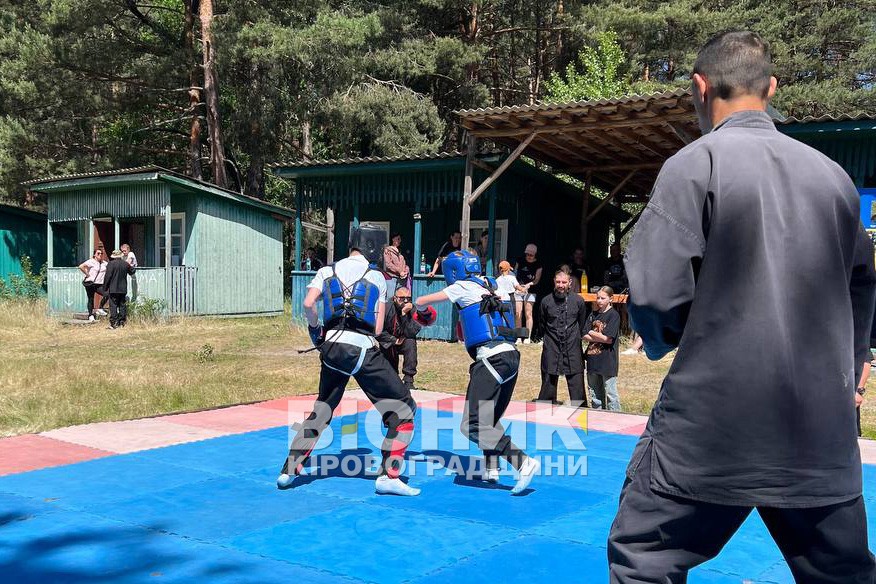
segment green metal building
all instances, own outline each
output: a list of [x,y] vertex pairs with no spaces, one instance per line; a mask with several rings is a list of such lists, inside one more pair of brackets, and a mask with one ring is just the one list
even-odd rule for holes
[[[7,204],[0,204],[0,278],[7,280],[14,275],[23,275],[21,261],[22,256],[30,257],[34,273],[39,273],[47,258],[47,218],[46,214]],[[76,235],[73,230],[59,229],[54,234],[54,247],[59,258],[66,262],[73,262],[75,258]]]
[[[414,297],[444,288],[443,278],[428,278],[420,269],[421,258],[431,268],[439,249],[452,231],[460,229],[466,158],[465,154],[456,152],[414,157],[375,158],[317,161],[272,165],[273,172],[292,183],[298,209],[331,209],[334,219],[332,228],[335,260],[345,257],[350,225],[359,222],[377,223],[389,233],[399,232],[402,236],[402,250],[413,272]],[[492,274],[499,261],[506,259],[512,263],[522,256],[525,245],[533,241],[539,248],[538,256],[544,265],[543,285],[549,290],[553,269],[567,261],[575,247],[581,244],[583,191],[525,162],[515,161],[472,207],[469,229],[472,245],[477,242],[481,231],[488,228],[492,238],[487,269]],[[607,252],[610,229],[630,217],[616,206],[608,205],[589,222],[585,237],[593,271],[601,274]],[[451,307],[439,305],[439,318],[435,325],[424,330],[424,338],[451,339],[455,333]],[[313,272],[292,271],[292,318],[303,318],[301,304]],[[479,158],[485,167],[475,169],[475,179],[480,182],[490,174],[486,169],[502,160],[498,155]],[[296,220],[296,265],[300,265],[302,222]],[[594,197],[589,201],[589,209],[594,209],[600,201]]]
[[38,179],[26,183],[30,190],[46,194],[48,209],[47,231],[49,236],[62,229],[72,229],[78,234],[74,262],[58,252],[57,245],[47,246],[49,308],[54,313],[83,312],[86,303],[81,273],[76,266],[91,256],[94,249],[113,250],[128,242],[137,257],[139,266],[130,290],[133,299],[151,298],[164,302],[169,314],[204,315],[262,315],[281,314],[283,310],[283,224],[296,216],[292,211],[157,167],[152,166],[112,171]]

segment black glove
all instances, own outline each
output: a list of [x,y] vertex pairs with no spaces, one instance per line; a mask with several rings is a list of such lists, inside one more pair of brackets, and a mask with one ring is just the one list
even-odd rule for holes
[[323,330],[321,326],[308,326],[308,332],[311,340],[314,346],[318,348],[324,341]]

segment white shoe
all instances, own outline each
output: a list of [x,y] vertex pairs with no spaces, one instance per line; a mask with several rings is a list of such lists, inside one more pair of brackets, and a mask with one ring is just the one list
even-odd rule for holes
[[391,478],[386,475],[380,475],[375,482],[375,492],[378,494],[383,494],[405,496],[416,496],[420,494],[421,490],[407,485],[398,478]]
[[283,473],[278,476],[277,481],[277,485],[278,489],[287,489],[291,487],[296,477],[295,475],[291,475]]
[[528,456],[519,470],[519,476],[515,485],[511,491],[511,495],[517,495],[526,489],[531,482],[533,477],[537,474],[540,469],[540,462],[536,459]]
[[515,343],[517,345],[521,345],[523,342],[523,340],[519,338],[518,338]]
[[637,355],[638,351],[632,347],[621,352],[621,355]]
[[531,340],[528,338],[526,339],[524,339],[523,343],[526,344],[531,344]]
[[92,314],[90,314],[88,318],[88,321],[91,322],[95,322],[95,316]]
[[495,484],[499,482],[500,472],[498,468],[493,469],[486,469],[482,477],[483,480],[488,483]]
[[106,310],[102,309],[97,309],[96,312],[101,316],[107,316],[108,314]]

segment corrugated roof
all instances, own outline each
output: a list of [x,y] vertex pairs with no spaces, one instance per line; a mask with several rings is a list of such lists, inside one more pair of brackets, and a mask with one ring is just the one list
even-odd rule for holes
[[464,157],[464,153],[457,151],[451,151],[449,152],[440,152],[431,154],[390,156],[382,157],[375,156],[369,157],[355,157],[336,159],[326,159],[316,160],[272,163],[265,165],[269,168],[294,168],[369,163],[387,163],[409,161],[415,161],[445,159]]
[[474,116],[504,113],[516,113],[545,112],[616,105],[623,105],[638,102],[644,102],[670,98],[683,97],[690,93],[689,89],[680,88],[672,91],[662,92],[656,92],[651,94],[633,95],[619,98],[557,103],[539,103],[528,105],[520,105],[460,110],[453,112],[463,118]]
[[30,187],[32,186],[73,180],[120,176],[149,173],[156,173],[156,179],[160,179],[162,174],[174,182],[182,181],[226,197],[256,206],[269,209],[290,217],[294,216],[294,211],[285,208],[254,197],[219,187],[211,183],[194,178],[156,165],[147,165],[130,168],[63,175],[28,180],[20,184]]
[[853,121],[872,121],[876,122],[876,113],[871,113],[860,112],[856,113],[826,114],[818,117],[812,116],[805,116],[801,118],[793,117],[789,117],[780,122],[775,123],[783,125],[796,124],[821,123],[831,123]]

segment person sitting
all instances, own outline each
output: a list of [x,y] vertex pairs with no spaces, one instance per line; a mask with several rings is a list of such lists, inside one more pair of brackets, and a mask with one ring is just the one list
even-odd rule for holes
[[486,274],[488,257],[489,239],[489,231],[485,229],[481,233],[478,243],[474,246],[474,253],[478,256],[482,272],[481,276]]
[[576,247],[573,252],[572,256],[568,265],[571,271],[570,292],[577,294],[583,292],[589,292],[588,287],[587,265],[585,259],[585,250],[581,247]]
[[301,269],[305,271],[317,271],[324,266],[323,264],[316,255],[316,250],[312,247],[308,247],[305,251],[304,257],[302,258]]
[[619,244],[613,244],[610,248],[610,260],[603,276],[604,285],[608,286],[622,293],[627,290],[629,286]]

